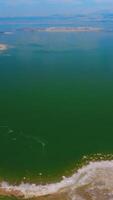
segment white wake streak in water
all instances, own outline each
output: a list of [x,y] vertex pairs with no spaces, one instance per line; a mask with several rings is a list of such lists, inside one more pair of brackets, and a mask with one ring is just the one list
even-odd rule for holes
[[[6,182],[2,182],[0,186],[0,189],[2,189],[6,191],[6,192],[17,191],[22,193],[24,197],[25,198],[29,198],[42,196],[56,193],[63,189],[68,190],[70,187],[71,189],[73,188],[75,189],[88,184],[98,179],[99,176],[103,177],[102,178],[102,180],[106,179],[106,173],[107,171],[110,177],[109,171],[110,173],[111,171],[113,175],[113,161],[94,161],[96,162],[91,162],[86,166],[85,166],[80,169],[74,174],[70,177],[63,180],[57,183],[48,184],[44,185],[39,185],[27,183],[22,183],[19,185],[10,185]],[[108,184],[108,187],[113,187],[113,180],[111,179],[112,180],[107,180],[106,184]]]

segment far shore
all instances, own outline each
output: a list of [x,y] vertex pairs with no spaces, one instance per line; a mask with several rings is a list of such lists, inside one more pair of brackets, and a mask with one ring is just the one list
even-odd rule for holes
[[69,27],[70,28],[64,27],[60,27],[56,28],[58,27],[53,28],[55,27],[52,27],[45,29],[45,31],[50,32],[97,32],[102,30],[100,28],[86,27],[74,27],[76,28],[72,27],[73,28]]
[[98,27],[48,27],[44,28],[26,28],[18,29],[19,30],[28,31],[32,31],[35,32],[33,31],[42,32],[99,32],[103,30],[104,29],[102,29]]

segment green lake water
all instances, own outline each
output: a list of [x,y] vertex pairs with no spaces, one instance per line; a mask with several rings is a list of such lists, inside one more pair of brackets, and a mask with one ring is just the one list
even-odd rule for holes
[[82,156],[98,153],[113,153],[113,34],[105,32],[91,33],[58,33],[30,32],[20,31],[10,35],[4,35],[0,36],[0,43],[8,44],[8,50],[0,53],[0,177],[6,180],[11,179],[22,179],[24,176],[28,178],[40,176],[41,172],[43,177],[61,174],[72,165],[74,166]]

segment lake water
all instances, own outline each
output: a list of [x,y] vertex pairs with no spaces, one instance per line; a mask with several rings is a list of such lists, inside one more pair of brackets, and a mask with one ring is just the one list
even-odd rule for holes
[[[39,178],[48,176],[55,177],[63,173],[72,166],[73,166],[85,155],[100,153],[104,154],[113,153],[113,63],[113,33],[108,31],[94,32],[66,32],[59,32],[54,33],[50,32],[44,32],[17,30],[17,28],[30,27],[34,25],[18,23],[9,24],[1,20],[0,31],[13,31],[13,34],[0,34],[0,43],[8,45],[8,50],[0,52],[0,177],[4,180],[22,180],[25,178],[31,181]],[[35,26],[40,26],[36,24]]]

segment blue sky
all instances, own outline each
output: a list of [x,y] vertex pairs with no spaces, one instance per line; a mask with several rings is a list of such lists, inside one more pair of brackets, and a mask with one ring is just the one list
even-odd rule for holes
[[88,13],[98,11],[108,10],[113,10],[113,0],[0,0],[0,15],[1,17],[10,16],[32,16],[47,15],[60,14],[71,15],[80,13]]

